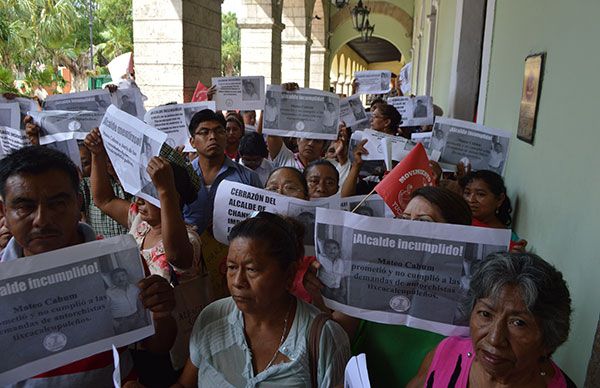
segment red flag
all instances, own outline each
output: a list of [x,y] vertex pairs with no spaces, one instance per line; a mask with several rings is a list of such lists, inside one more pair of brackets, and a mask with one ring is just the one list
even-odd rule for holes
[[418,143],[412,151],[385,176],[379,184],[375,187],[375,191],[381,196],[396,216],[400,216],[410,200],[410,196],[414,190],[424,186],[429,186],[433,185],[433,174],[429,164],[429,160],[425,150],[421,143]]
[[194,92],[193,96],[191,100],[192,102],[207,101],[208,97],[207,96],[207,91],[208,89],[202,82],[198,81],[197,86]]

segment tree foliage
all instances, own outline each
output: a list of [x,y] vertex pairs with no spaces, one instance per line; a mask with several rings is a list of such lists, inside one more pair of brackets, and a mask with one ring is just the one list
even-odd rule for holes
[[237,22],[237,18],[235,13],[230,12],[222,14],[222,43],[221,48],[222,52],[221,57],[221,71],[223,76],[232,76],[240,74],[241,57],[240,36],[240,31]]
[[[32,88],[38,85],[47,86],[61,80],[54,71],[60,66],[66,66],[75,78],[83,78],[102,71],[100,67],[94,72],[90,72],[90,60],[89,53],[90,45],[89,26],[90,0],[3,0],[0,4],[0,67],[4,68],[3,75],[8,70],[17,79],[26,80],[27,84]],[[92,0],[94,57],[94,64],[102,66],[119,54],[132,50],[133,44],[131,0]]]

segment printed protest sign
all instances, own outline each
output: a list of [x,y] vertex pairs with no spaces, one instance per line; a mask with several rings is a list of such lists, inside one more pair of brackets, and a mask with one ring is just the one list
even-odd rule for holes
[[84,111],[105,112],[113,102],[111,94],[106,88],[101,90],[96,90],[64,94],[57,94],[48,96],[44,104],[44,110],[80,111]]
[[263,133],[270,135],[305,138],[335,140],[337,136],[340,111],[339,97],[335,94],[314,89],[300,89],[292,91],[286,91],[280,86],[269,85],[267,89],[263,117]]
[[[11,128],[16,128],[25,129],[25,124],[23,121],[26,115],[30,112],[38,111],[39,107],[37,101],[28,98],[20,97],[16,97],[12,99],[9,99],[1,95],[0,96],[0,103],[18,103],[20,112],[19,125]],[[0,113],[0,125],[6,125],[2,123],[2,113]]]
[[143,98],[138,88],[129,88],[125,89],[119,89],[114,93],[111,94],[107,89],[87,91],[74,93],[52,95],[47,98],[44,105],[44,110],[81,111],[106,112],[110,104],[114,105],[123,111],[142,120],[144,118],[145,110],[143,106]]
[[322,291],[327,306],[337,311],[362,319],[389,324],[405,325],[446,335],[468,335],[468,312],[462,311],[461,302],[468,290],[472,265],[490,253],[507,250],[510,239],[510,230],[381,218],[367,217],[347,212],[318,208],[316,214],[315,245],[321,268],[318,275],[325,287]]
[[156,129],[111,105],[103,118],[99,128],[101,133],[104,146],[121,183],[125,191],[131,194],[142,198],[159,207],[160,203],[156,189],[146,169],[151,158],[159,155],[162,145],[166,140],[167,134]]
[[195,113],[204,109],[209,109],[215,112],[215,102],[211,101],[197,102],[179,104],[165,105],[154,108],[148,111],[143,120],[149,125],[161,131],[165,132],[168,136],[166,142],[173,148],[184,145],[184,152],[195,152],[189,141],[190,137],[189,126],[191,119]]
[[[316,208],[320,207],[352,211],[361,201],[363,196],[357,196],[341,198],[337,196],[308,201],[282,195],[277,193],[231,181],[222,181],[219,185],[216,195],[213,217],[213,232],[215,239],[224,244],[228,244],[228,234],[235,225],[247,218],[255,211],[266,211],[295,218],[305,226],[305,250],[314,251],[314,229]],[[387,209],[381,197],[377,195],[371,197],[357,209],[355,213],[376,217],[393,217],[392,213]]]
[[30,145],[29,141],[27,137],[22,129],[16,129],[4,126],[0,126],[0,159],[7,155],[26,146]]
[[72,139],[83,140],[92,129],[98,127],[104,115],[104,112],[90,111],[63,111],[56,110],[52,111],[48,111],[30,112],[33,122],[41,128],[39,141],[41,145]]
[[414,126],[430,125],[434,123],[433,100],[431,96],[417,96],[415,97],[403,96],[401,97],[396,97],[388,98],[387,102],[398,110],[402,117],[401,127]]
[[421,144],[417,144],[415,148],[383,178],[381,182],[375,186],[375,190],[384,200],[396,216],[401,216],[409,201],[413,191],[421,187],[433,185],[433,174],[429,165],[429,160],[425,151]]
[[111,349],[112,343],[116,346],[125,346],[155,334],[149,311],[144,309],[138,297],[139,291],[136,283],[145,276],[136,243],[131,234],[108,239],[91,242],[7,262],[0,263],[0,346],[10,357],[4,357],[0,365],[0,386],[8,385],[97,353]]
[[465,165],[469,164],[472,170],[490,170],[502,175],[504,170],[508,154],[509,142],[511,134],[507,131],[488,127],[479,124],[458,120],[439,117],[435,121],[429,150],[440,152],[439,163],[444,170],[453,171],[461,160]]
[[[361,174],[372,169],[378,169],[382,167],[388,170],[392,170],[392,161],[401,161],[411,150],[415,146],[406,139],[402,137],[390,135],[369,129],[354,132],[351,137],[350,148],[354,149],[359,142],[363,140],[367,140],[363,147],[369,152],[361,157],[365,162],[361,170]],[[385,165],[375,162],[376,161],[383,161]]]
[[20,128],[20,115],[19,104],[15,102],[10,102],[8,103],[0,103],[0,126],[8,127],[13,128]]
[[230,110],[234,109],[245,110],[250,110],[263,109],[265,100],[265,82],[263,76],[246,76],[242,77],[216,77],[212,78],[212,83],[216,88],[216,92],[213,99],[216,103],[216,108],[220,110]]
[[353,95],[353,96],[340,100],[340,118],[346,125],[346,126],[354,128],[356,124],[365,122],[369,120],[369,119],[360,99],[360,95]]
[[391,71],[368,70],[366,71],[356,71],[354,74],[358,87],[357,94],[383,94],[388,93],[391,89]]

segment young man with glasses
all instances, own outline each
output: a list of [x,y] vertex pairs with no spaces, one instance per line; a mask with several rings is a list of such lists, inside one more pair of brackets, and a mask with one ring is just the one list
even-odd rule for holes
[[192,162],[192,166],[200,178],[201,184],[196,201],[184,207],[184,218],[187,224],[196,225],[199,235],[212,224],[214,201],[218,186],[223,180],[238,182],[256,187],[262,187],[258,175],[253,171],[231,160],[225,156],[225,149],[227,141],[226,132],[226,121],[222,113],[216,113],[209,109],[205,109],[196,113],[192,118],[189,125],[190,137],[190,143],[199,156]]

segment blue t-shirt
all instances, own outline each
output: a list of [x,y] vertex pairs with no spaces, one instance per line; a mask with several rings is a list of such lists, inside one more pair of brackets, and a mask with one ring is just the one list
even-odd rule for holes
[[233,161],[226,157],[220,170],[209,189],[206,185],[197,158],[192,163],[193,170],[200,176],[201,185],[197,195],[197,199],[192,203],[184,207],[183,215],[186,223],[196,226],[198,234],[202,234],[205,229],[212,223],[214,201],[219,184],[224,180],[241,183],[259,188],[263,187],[257,174],[253,171]]

